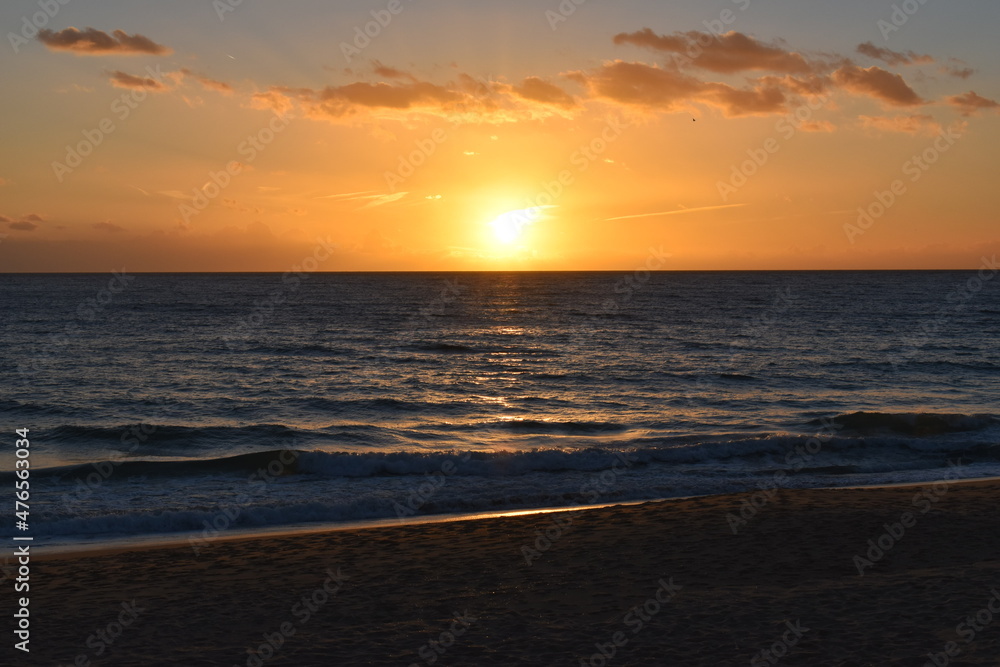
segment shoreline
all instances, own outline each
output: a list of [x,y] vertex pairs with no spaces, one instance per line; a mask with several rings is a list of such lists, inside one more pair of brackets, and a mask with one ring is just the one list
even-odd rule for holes
[[[774,646],[787,653],[781,665],[919,667],[961,638],[956,625],[985,607],[1000,584],[1000,534],[996,529],[1000,480],[869,488],[781,490],[734,531],[730,519],[746,509],[746,494],[698,497],[596,508],[568,516],[563,512],[219,540],[197,555],[186,545],[39,557],[32,569],[33,650],[49,664],[72,664],[80,654],[100,665],[252,665],[264,654],[275,656],[260,664],[326,665],[330,664],[425,665],[428,647],[449,645],[438,664],[505,665],[602,664],[648,666],[668,664],[686,667],[746,664]],[[993,665],[1000,652],[1000,610],[995,625],[984,625],[972,642],[957,644],[963,665]],[[99,661],[86,644],[92,633],[113,623],[126,602],[142,611]],[[613,663],[600,652],[615,652]]]
[[[588,511],[613,507],[624,507],[702,498],[744,497],[757,493],[760,489],[749,489],[743,492],[634,500],[562,507],[549,507],[465,513],[445,513],[404,518],[363,519],[345,522],[330,523],[324,522],[275,526],[270,528],[230,530],[208,540],[212,544],[231,541],[258,540],[321,533],[361,530],[373,530],[402,526],[472,521],[484,521],[510,517]],[[192,540],[198,542],[202,532],[185,532],[177,535],[163,534],[115,539],[89,544],[74,543],[36,546],[35,560],[94,555],[136,550],[167,549],[181,547],[191,548]],[[938,479],[921,482],[908,482],[838,487],[815,487],[804,489],[788,488],[784,491],[852,490],[906,488],[915,488],[942,483],[958,485],[994,482],[1000,483],[1000,477],[985,477],[954,480]]]

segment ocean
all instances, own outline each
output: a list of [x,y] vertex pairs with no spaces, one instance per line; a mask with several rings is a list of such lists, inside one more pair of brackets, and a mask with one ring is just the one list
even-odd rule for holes
[[[0,479],[8,489],[15,483],[15,429],[30,429],[31,532],[38,547],[169,537],[201,544],[226,534],[371,520],[402,521],[428,516],[562,507],[724,493],[767,494],[777,488],[837,487],[1000,476],[1000,282],[987,272],[629,272],[533,273],[385,273],[1,275],[0,415],[5,434]],[[14,534],[12,515],[3,534]]]

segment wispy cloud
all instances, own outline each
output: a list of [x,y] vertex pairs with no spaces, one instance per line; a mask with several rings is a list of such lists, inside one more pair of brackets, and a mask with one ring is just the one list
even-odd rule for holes
[[161,92],[167,90],[166,85],[162,82],[150,77],[135,76],[124,72],[115,70],[109,73],[109,77],[113,86],[120,88],[135,90],[144,90],[157,92]]
[[360,191],[358,192],[335,194],[316,197],[316,199],[326,199],[350,201],[351,200],[363,198],[375,197],[379,196],[373,191]]
[[228,83],[200,75],[187,68],[184,68],[178,71],[181,75],[189,77],[198,82],[203,88],[229,95],[233,94],[234,88]]
[[869,41],[859,45],[857,49],[858,52],[874,59],[880,60],[892,66],[899,65],[908,65],[927,64],[935,62],[932,56],[925,54],[919,54],[913,51],[900,52],[886,48],[878,47]]
[[408,195],[408,192],[401,192],[387,195],[378,195],[366,198],[371,200],[366,204],[357,210],[361,210],[375,207],[391,203],[399,200]]
[[614,217],[605,219],[605,221],[612,221],[675,215],[681,215],[700,212],[742,207],[749,205],[743,202],[739,204],[732,204],[693,208],[682,208],[670,211],[638,214]]
[[984,110],[1000,110],[1000,103],[992,99],[981,96],[974,91],[970,91],[960,95],[951,96],[946,99],[947,103],[958,109],[963,116],[973,116]]
[[912,134],[924,133],[931,135],[936,135],[942,131],[942,127],[933,116],[922,114],[902,115],[890,117],[875,117],[863,115],[859,117],[863,127],[882,131]]
[[94,223],[92,227],[97,230],[106,232],[111,233],[115,233],[124,231],[124,228],[116,224],[109,221]]

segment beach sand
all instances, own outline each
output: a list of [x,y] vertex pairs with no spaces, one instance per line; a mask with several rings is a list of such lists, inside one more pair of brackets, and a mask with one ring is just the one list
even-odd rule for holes
[[[697,498],[552,514],[215,541],[197,553],[188,545],[38,557],[32,561],[32,658],[16,664],[171,665],[670,665],[923,665],[953,642],[951,665],[1000,665],[1000,614],[987,611],[1000,586],[999,481],[938,486],[790,491],[755,498],[762,507],[733,533],[726,515],[739,513],[749,495]],[[913,519],[883,556],[866,565],[855,560],[908,512]],[[279,645],[252,656],[266,640]],[[975,625],[958,627],[970,615]],[[535,538],[548,531],[551,543]]]

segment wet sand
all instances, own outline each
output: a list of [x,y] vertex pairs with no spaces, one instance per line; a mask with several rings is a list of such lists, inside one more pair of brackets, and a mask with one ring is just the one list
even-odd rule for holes
[[778,492],[773,498],[757,495],[755,515],[748,495],[695,498],[573,512],[215,541],[196,554],[188,544],[37,557],[32,562],[32,654],[17,653],[14,664],[77,665],[580,665],[879,665],[924,666],[935,653],[940,664],[1000,666],[1000,481],[948,485]]

